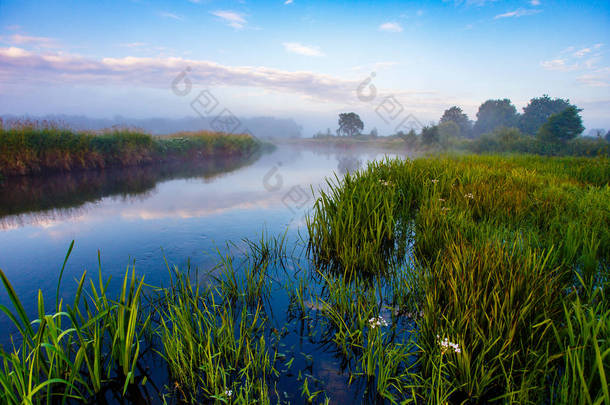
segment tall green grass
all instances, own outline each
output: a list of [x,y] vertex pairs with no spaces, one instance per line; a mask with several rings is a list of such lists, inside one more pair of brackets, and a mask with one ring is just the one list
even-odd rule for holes
[[[495,401],[513,403],[538,403],[562,399],[563,403],[607,403],[606,385],[610,352],[606,351],[607,329],[607,305],[593,305],[608,286],[610,255],[610,162],[606,159],[477,156],[463,156],[402,160],[396,159],[372,164],[366,169],[331,183],[326,191],[322,191],[307,222],[309,234],[309,252],[315,263],[347,277],[383,275],[404,264],[406,251],[411,247],[413,256],[407,262],[409,277],[405,278],[401,302],[422,312],[417,321],[418,364],[421,380],[415,385],[416,397],[428,402],[483,403]],[[458,344],[461,353],[443,353],[438,340],[445,338]],[[583,334],[581,347],[574,331],[575,327]],[[344,316],[335,316],[339,329]],[[352,338],[342,331],[344,343]]]
[[197,159],[213,156],[236,156],[247,155],[259,149],[262,144],[253,137],[246,134],[228,134],[206,131],[177,133],[167,136],[154,136],[136,129],[112,129],[99,132],[87,131],[74,131],[52,123],[21,122],[11,125],[0,126],[0,172],[5,176],[20,175],[53,171],[65,171],[111,167],[135,166],[150,163],[176,160]]

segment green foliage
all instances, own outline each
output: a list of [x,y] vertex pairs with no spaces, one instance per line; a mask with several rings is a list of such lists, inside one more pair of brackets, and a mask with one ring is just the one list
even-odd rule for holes
[[447,121],[449,122],[442,123],[438,125],[439,137],[441,145],[446,146],[448,145],[449,141],[456,139],[460,136],[460,128],[456,123],[452,121]]
[[248,135],[232,135],[204,131],[157,137],[132,129],[114,129],[100,133],[86,132],[76,132],[46,123],[34,123],[26,122],[0,128],[0,172],[7,176],[29,174],[52,171],[68,171],[82,169],[96,169],[108,167],[125,167],[181,159],[198,159],[209,156],[246,155],[260,148],[260,142]]
[[336,133],[340,136],[352,136],[360,134],[364,127],[364,125],[358,114],[351,112],[349,113],[343,113],[339,114],[339,118],[338,123],[339,127]]
[[530,135],[535,135],[543,124],[546,122],[551,115],[556,114],[571,106],[570,101],[559,98],[552,99],[546,94],[541,97],[531,99],[527,106],[523,108],[523,113],[519,118],[519,129],[524,133]]
[[459,133],[454,136],[470,137],[472,129],[472,122],[459,106],[452,106],[452,107],[444,111],[443,115],[440,119],[439,124],[443,124],[451,122],[455,123],[459,129]]
[[578,137],[569,141],[563,142],[554,142],[522,134],[515,128],[499,128],[489,134],[485,134],[473,141],[461,143],[458,147],[477,153],[523,153],[550,156],[585,156],[589,157],[604,156],[610,156],[610,145],[601,139],[586,137]]
[[423,145],[440,145],[441,141],[441,134],[439,130],[439,126],[435,125],[430,126],[422,127],[421,136],[421,140]]
[[[412,246],[411,277],[403,280],[399,301],[422,314],[416,318],[419,374],[406,376],[415,402],[484,403],[494,402],[523,403],[604,403],[607,399],[608,329],[607,317],[608,305],[597,292],[608,287],[610,254],[609,163],[606,158],[595,159],[479,156],[479,157],[417,159],[413,161],[390,160],[371,164],[366,170],[330,187],[318,201],[308,221],[311,254],[325,262],[338,274],[353,278],[360,274],[396,274],[390,270],[403,265],[401,245]],[[346,312],[344,298],[331,300],[331,314],[341,345],[361,339],[345,320],[364,310],[365,304]],[[496,137],[511,143],[523,135],[513,129],[502,129]],[[374,229],[382,229],[385,240],[394,240],[394,251],[384,249]],[[589,309],[583,310],[578,297],[585,300]],[[412,235],[413,240],[399,238],[401,234]],[[374,187],[381,180],[384,188]],[[351,291],[365,291],[362,286]]]
[[584,130],[582,123],[582,119],[579,114],[580,110],[573,106],[572,105],[559,113],[554,114],[550,116],[540,129],[537,134],[540,139],[551,142],[564,142],[578,137]]
[[516,109],[509,99],[500,99],[496,100],[486,100],[479,108],[477,114],[477,119],[472,130],[476,137],[482,134],[491,132],[499,127],[512,127],[516,125],[518,120],[518,115]]

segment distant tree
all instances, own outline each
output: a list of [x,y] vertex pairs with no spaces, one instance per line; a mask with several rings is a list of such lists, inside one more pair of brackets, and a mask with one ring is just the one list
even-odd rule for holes
[[477,120],[473,127],[473,131],[476,136],[480,136],[481,134],[488,133],[499,127],[513,127],[517,125],[518,119],[518,115],[516,109],[509,99],[501,99],[496,100],[486,100],[479,108],[477,115]]
[[581,110],[574,106],[570,106],[561,112],[551,115],[548,119],[542,126],[538,132],[538,137],[543,140],[552,142],[557,141],[565,142],[566,141],[575,138],[581,134],[584,130],[582,123],[582,119],[579,113]]
[[440,138],[446,140],[452,138],[456,138],[460,136],[461,132],[460,128],[456,122],[452,121],[447,121],[439,124],[438,126]]
[[370,136],[373,137],[378,137],[378,130],[375,128],[373,128],[370,132]]
[[502,127],[494,130],[493,135],[495,135],[501,142],[505,144],[514,142],[522,138],[523,134],[518,130],[520,129],[512,127],[508,128]]
[[351,112],[349,113],[343,113],[339,114],[339,122],[338,120],[339,127],[336,133],[340,136],[352,136],[360,134],[364,127],[364,125],[358,114]]
[[596,128],[589,130],[588,134],[590,137],[594,137],[603,138],[606,132],[604,129]]
[[330,128],[327,128],[326,135],[330,137],[331,135],[332,137],[332,133]]
[[414,147],[417,143],[418,138],[416,133],[414,129],[411,129],[406,135],[403,131],[399,131],[396,135],[399,137],[404,140],[408,147]]
[[605,140],[609,142],[610,142],[610,131],[609,129],[605,136]]
[[459,132],[458,136],[468,137],[471,136],[472,122],[460,107],[454,106],[446,110],[445,110],[443,115],[440,119],[439,124],[443,124],[449,122],[454,122],[459,128]]
[[527,106],[523,108],[523,113],[519,119],[519,129],[526,134],[535,135],[543,124],[547,121],[550,116],[560,112],[571,106],[568,100],[558,98],[552,99],[546,94],[541,97],[536,98],[532,98]]
[[430,126],[426,126],[422,128],[421,136],[421,140],[424,145],[440,144],[440,136],[439,127],[435,125]]

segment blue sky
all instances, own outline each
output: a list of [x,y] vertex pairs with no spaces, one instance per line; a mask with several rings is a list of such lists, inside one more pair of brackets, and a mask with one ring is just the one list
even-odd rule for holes
[[[0,114],[81,114],[97,117],[120,115],[135,117],[180,117],[195,114],[189,105],[202,89],[208,89],[220,104],[237,115],[292,117],[304,126],[306,135],[317,129],[335,128],[337,112],[354,110],[363,117],[368,128],[376,126],[382,134],[392,132],[397,122],[381,117],[379,106],[389,97],[401,106],[401,116],[411,115],[424,123],[438,119],[445,108],[459,104],[473,119],[479,104],[490,98],[510,98],[520,111],[530,98],[545,94],[568,99],[582,108],[586,127],[610,128],[610,3],[606,1],[495,1],[477,0],[421,2],[249,1],[68,1],[36,2],[3,0],[0,4]],[[171,91],[171,80],[188,66],[193,91],[182,97]],[[375,99],[362,101],[357,96],[356,87],[374,71]]]

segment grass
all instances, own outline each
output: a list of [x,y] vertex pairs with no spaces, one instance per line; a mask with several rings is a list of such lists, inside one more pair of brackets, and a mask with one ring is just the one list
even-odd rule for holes
[[75,131],[50,123],[26,122],[0,126],[0,171],[3,177],[59,171],[70,171],[82,169],[99,169],[109,167],[123,167],[180,160],[194,160],[218,156],[246,156],[261,148],[261,143],[252,136],[245,134],[228,134],[206,131],[177,133],[167,136],[156,136],[134,129],[112,129],[99,132],[85,131]]
[[[286,234],[276,238],[263,234],[259,240],[235,245],[221,255],[217,266],[206,273],[168,267],[168,287],[147,287],[130,266],[118,291],[110,292],[99,268],[96,282],[83,275],[71,306],[58,299],[50,310],[39,292],[37,315],[31,319],[2,271],[0,275],[14,309],[0,308],[18,330],[12,349],[1,352],[0,401],[7,403],[97,402],[112,389],[119,400],[135,401],[134,393],[149,381],[141,366],[145,352],[154,357],[168,373],[153,401],[176,403],[294,403],[295,397],[307,403],[333,403],[336,387],[315,371],[318,360],[327,365],[330,356],[338,365],[331,376],[363,403],[403,404],[540,403],[577,404],[610,404],[608,381],[610,374],[610,303],[606,296],[610,282],[610,162],[605,158],[547,158],[527,156],[463,156],[373,162],[365,170],[330,180],[325,192],[321,190],[307,223],[306,256],[288,252]],[[276,316],[281,311],[282,294],[286,294],[286,318]]]
[[[605,391],[610,353],[607,349],[607,305],[596,295],[608,287],[610,255],[610,162],[606,159],[475,156],[432,158],[371,163],[367,169],[331,183],[326,191],[322,191],[307,222],[309,233],[309,253],[318,266],[349,277],[379,277],[401,265],[401,249],[412,244],[413,254],[409,272],[415,274],[401,290],[403,299],[423,314],[417,322],[418,363],[423,381],[416,391],[420,399],[444,398],[453,403],[476,402],[540,403],[558,398],[565,403],[609,403]],[[439,336],[447,337],[461,346],[461,353],[448,355],[450,361],[439,363]],[[583,330],[583,342],[574,341],[573,324]],[[604,320],[599,324],[588,324],[594,319]],[[352,313],[362,312],[361,308],[351,308]]]

